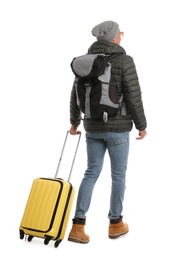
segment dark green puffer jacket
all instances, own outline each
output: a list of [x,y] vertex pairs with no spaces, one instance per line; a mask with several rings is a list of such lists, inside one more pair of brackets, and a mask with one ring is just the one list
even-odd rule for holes
[[[144,112],[143,104],[141,94],[141,90],[139,84],[138,77],[134,63],[132,57],[128,56],[125,51],[120,45],[104,40],[100,40],[93,43],[88,50],[88,53],[94,54],[101,53],[107,54],[120,52],[122,54],[116,56],[111,59],[112,71],[112,75],[114,80],[117,84],[118,93],[119,97],[123,91],[125,106],[126,104],[127,114],[124,116],[122,116],[120,111],[116,116],[110,117],[106,123],[101,120],[83,119],[83,122],[85,131],[98,131],[102,132],[107,131],[118,132],[131,131],[134,123],[137,130],[145,130],[147,126],[146,119]],[[76,95],[75,84],[74,84],[71,92],[70,107],[70,123],[74,126],[79,126],[82,120],[80,111],[77,105],[76,99]]]

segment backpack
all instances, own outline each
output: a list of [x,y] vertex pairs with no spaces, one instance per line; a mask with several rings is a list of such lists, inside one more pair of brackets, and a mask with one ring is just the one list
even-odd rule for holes
[[123,93],[119,98],[116,85],[113,81],[111,75],[111,66],[110,59],[120,53],[116,54],[107,55],[105,54],[87,54],[74,58],[71,63],[71,68],[75,76],[75,85],[77,97],[77,104],[79,108],[84,114],[86,119],[90,119],[99,120],[101,119],[105,122],[107,122],[109,116],[114,116],[120,109],[123,116],[126,114],[123,98]]

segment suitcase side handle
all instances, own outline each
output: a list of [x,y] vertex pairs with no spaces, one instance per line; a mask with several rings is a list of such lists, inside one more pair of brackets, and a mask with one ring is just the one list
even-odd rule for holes
[[[62,158],[64,151],[67,139],[70,132],[69,129],[66,134],[62,149],[59,160],[56,171],[55,176],[55,178],[57,178],[59,170],[61,163]],[[78,149],[80,141],[81,136],[81,132],[77,135],[79,136],[78,139],[74,155],[71,166],[68,178],[68,181],[70,181],[71,176],[74,164]]]

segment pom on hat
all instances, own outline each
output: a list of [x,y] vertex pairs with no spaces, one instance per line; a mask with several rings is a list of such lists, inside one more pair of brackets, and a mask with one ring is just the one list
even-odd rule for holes
[[112,21],[105,21],[95,26],[92,30],[92,35],[96,37],[98,41],[103,39],[109,41],[113,41],[116,37],[119,31],[119,26],[116,22]]

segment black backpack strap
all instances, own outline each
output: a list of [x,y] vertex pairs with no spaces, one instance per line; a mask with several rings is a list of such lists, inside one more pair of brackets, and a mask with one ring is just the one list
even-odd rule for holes
[[[122,116],[126,116],[126,106],[124,101],[123,100],[123,92],[122,94],[119,101],[121,105],[121,114]],[[109,55],[109,59],[111,59],[119,55],[122,55],[124,53],[120,52],[118,53],[113,53]]]

